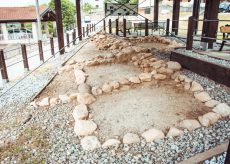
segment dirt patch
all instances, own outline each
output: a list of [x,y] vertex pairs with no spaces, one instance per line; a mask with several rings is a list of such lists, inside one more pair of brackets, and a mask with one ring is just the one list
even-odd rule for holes
[[117,81],[122,79],[123,78],[127,78],[132,76],[139,75],[141,72],[139,68],[133,66],[133,65],[126,63],[124,64],[117,64],[103,65],[91,67],[88,67],[84,70],[86,70],[86,73],[90,75],[87,79],[87,83],[92,86],[101,86],[106,82]]
[[99,97],[95,103],[91,105],[92,112],[94,121],[98,124],[99,130],[98,134],[100,139],[104,140],[116,136],[122,136],[128,132],[134,132],[140,134],[146,130],[154,127],[159,129],[164,130],[173,125],[184,119],[188,118],[195,119],[201,114],[203,114],[210,110],[204,106],[201,102],[195,100],[191,93],[184,92],[182,88],[174,88],[170,82],[165,83],[158,86],[152,82],[141,86],[137,86],[131,89],[125,91],[121,91],[116,93],[104,95]]

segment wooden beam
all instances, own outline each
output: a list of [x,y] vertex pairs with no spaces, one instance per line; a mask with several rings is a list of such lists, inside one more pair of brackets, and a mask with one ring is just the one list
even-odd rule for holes
[[59,47],[60,55],[64,54],[65,50],[63,47],[64,47],[64,35],[63,30],[62,17],[61,4],[61,0],[56,0],[54,1],[55,5],[56,21],[57,31],[58,39],[58,43]]
[[77,20],[77,24],[78,34],[79,40],[82,40],[82,31],[81,16],[81,9],[80,0],[76,0],[76,6]]
[[187,35],[186,50],[192,50],[193,46],[193,40],[194,28],[195,24],[193,16],[191,16],[190,18],[189,16],[188,28]]
[[196,21],[195,22],[195,26],[194,24],[195,28],[195,34],[197,34],[198,27],[199,21],[198,22],[199,18],[200,6],[201,0],[194,0],[193,9],[193,15],[192,15],[194,19],[198,20]]
[[158,17],[159,9],[159,0],[154,0],[154,27],[158,27],[158,19],[159,15]]
[[178,35],[179,21],[180,6],[180,0],[173,0],[173,8],[172,23],[172,32],[176,33],[174,34],[177,35]]
[[[230,142],[229,141],[228,150],[227,150],[227,154],[225,159],[225,164],[229,164],[230,163]],[[229,140],[230,141],[230,140]]]

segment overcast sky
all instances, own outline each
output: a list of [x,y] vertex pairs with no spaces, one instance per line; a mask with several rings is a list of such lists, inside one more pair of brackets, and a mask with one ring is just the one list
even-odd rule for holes
[[[35,0],[0,0],[0,7],[11,7],[22,6],[35,5]],[[50,0],[39,0],[39,4],[43,4],[46,3],[48,4]],[[73,1],[74,3],[74,0],[70,0]]]

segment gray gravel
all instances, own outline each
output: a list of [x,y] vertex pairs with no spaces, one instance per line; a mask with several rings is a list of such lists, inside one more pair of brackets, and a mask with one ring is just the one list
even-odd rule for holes
[[215,156],[212,158],[203,162],[203,164],[224,164],[227,152],[226,154],[226,152],[220,155],[216,156]]

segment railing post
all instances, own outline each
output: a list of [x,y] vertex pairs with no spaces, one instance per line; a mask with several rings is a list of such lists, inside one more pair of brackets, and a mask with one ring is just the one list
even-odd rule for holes
[[126,37],[126,19],[123,19],[123,36]]
[[67,45],[69,48],[70,46],[69,33],[66,33]]
[[22,44],[21,47],[23,61],[24,69],[25,72],[28,72],[29,71],[29,67],[27,55],[26,45],[24,44]]
[[87,24],[86,31],[87,37],[89,34],[89,25]]
[[110,18],[109,21],[109,34],[112,34],[112,23]]
[[82,27],[83,38],[84,36],[85,38],[85,27]]
[[103,23],[103,28],[106,33],[106,22],[104,18]]
[[166,32],[166,36],[169,36],[169,32],[170,24],[170,19],[167,19]]
[[4,53],[2,49],[0,51],[0,68],[2,77],[3,83],[5,83],[9,82],[7,71],[5,62]]
[[72,35],[73,45],[76,45],[76,29],[74,27]]
[[94,31],[96,31],[96,24],[94,24]]
[[89,25],[89,32],[91,33],[92,32],[91,25],[90,23]]
[[145,19],[145,36],[148,36],[148,19]]
[[54,48],[54,44],[53,37],[50,38],[50,39],[51,53],[53,56],[55,53]]
[[42,41],[40,39],[38,42],[39,53],[40,61],[42,64],[44,61],[43,49],[42,45]]
[[194,29],[195,26],[194,19],[191,15],[191,17],[189,17],[188,28],[187,35],[186,50],[192,50],[193,45],[193,41]]
[[116,35],[118,35],[118,34],[119,28],[118,30],[119,26],[119,23],[117,18],[116,21]]

